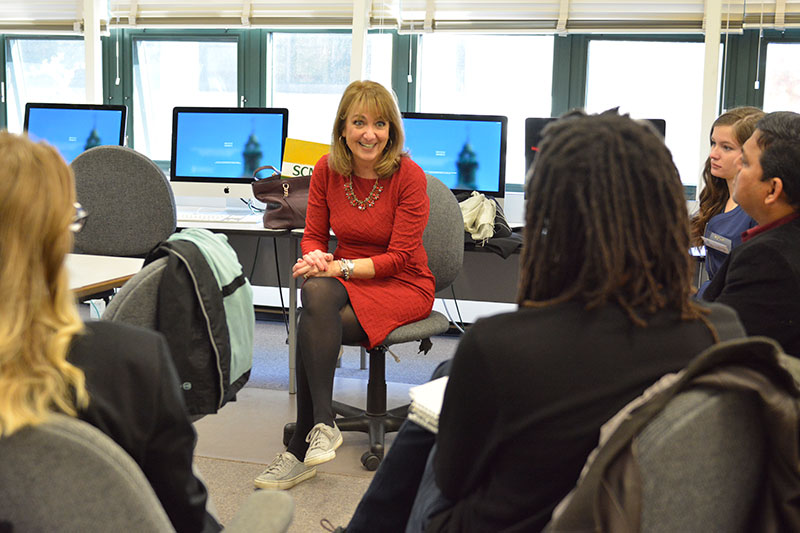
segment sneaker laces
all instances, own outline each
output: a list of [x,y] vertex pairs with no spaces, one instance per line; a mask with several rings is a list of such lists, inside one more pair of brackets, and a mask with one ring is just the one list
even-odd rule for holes
[[322,423],[320,423],[313,428],[306,438],[306,442],[308,442],[310,448],[318,447],[324,444],[323,439],[327,439],[329,445],[333,439],[333,432],[330,427]]
[[284,465],[290,460],[288,456],[287,452],[281,452],[276,458],[265,470],[263,474],[267,474],[279,472],[283,469]]

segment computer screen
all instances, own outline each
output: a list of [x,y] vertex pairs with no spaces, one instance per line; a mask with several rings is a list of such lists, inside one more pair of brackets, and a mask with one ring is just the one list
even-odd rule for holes
[[99,145],[124,145],[125,139],[127,107],[123,105],[66,104],[54,103],[27,103],[25,108],[24,129],[30,138],[37,141],[44,140],[56,148],[68,163],[85,150]]
[[427,173],[438,178],[454,192],[475,191],[501,198],[505,196],[505,172],[507,133],[507,116],[442,114],[407,112],[402,114],[405,133],[405,148],[416,163]]
[[[176,182],[208,184],[206,188],[196,187],[197,195],[218,194],[222,196],[232,194],[241,196],[253,180],[253,170],[266,164],[281,168],[288,127],[288,110],[284,108],[224,108],[202,107],[175,107],[173,113],[172,146],[170,168],[170,177],[175,191]],[[179,187],[175,194],[196,194],[188,188]]]
[[[537,151],[542,138],[542,129],[548,124],[558,118],[527,118],[525,122],[525,161],[526,177],[533,163]],[[660,134],[662,138],[665,137],[666,129],[666,123],[664,119],[644,119],[651,123]]]

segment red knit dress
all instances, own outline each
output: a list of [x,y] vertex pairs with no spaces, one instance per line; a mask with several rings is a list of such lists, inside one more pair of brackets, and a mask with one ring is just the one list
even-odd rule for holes
[[[379,180],[384,190],[374,205],[363,210],[351,206],[345,195],[344,185],[346,178],[330,169],[327,154],[316,163],[311,180],[305,230],[301,245],[303,254],[316,249],[328,251],[330,228],[339,240],[333,257],[348,259],[372,258],[376,276],[372,279],[338,279],[347,290],[350,302],[362,327],[368,336],[367,348],[377,346],[395,327],[428,317],[432,308],[435,289],[435,280],[427,265],[427,256],[422,244],[422,236],[429,217],[429,200],[427,194],[427,181],[422,169],[408,157],[403,157],[399,168],[392,177]],[[363,200],[369,195],[375,181],[353,176],[353,189],[357,198]]]

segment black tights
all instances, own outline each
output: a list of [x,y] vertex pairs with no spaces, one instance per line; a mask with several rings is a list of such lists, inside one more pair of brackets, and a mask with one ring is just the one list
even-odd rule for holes
[[297,375],[297,418],[296,429],[286,449],[302,462],[308,447],[305,438],[313,426],[320,422],[333,427],[334,414],[332,406],[332,393],[335,368],[341,344],[359,343],[367,338],[349,302],[347,291],[338,280],[330,278],[309,278],[303,285],[301,291],[302,309],[298,324],[296,369]]

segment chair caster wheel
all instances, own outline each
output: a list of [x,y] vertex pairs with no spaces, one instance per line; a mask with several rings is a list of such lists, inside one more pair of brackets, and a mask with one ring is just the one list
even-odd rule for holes
[[382,459],[383,458],[369,451],[367,451],[362,455],[361,460],[362,464],[367,470],[371,471],[375,471],[378,467]]
[[295,431],[296,427],[296,423],[288,423],[284,426],[283,437],[283,442],[284,446],[288,446],[289,443]]

